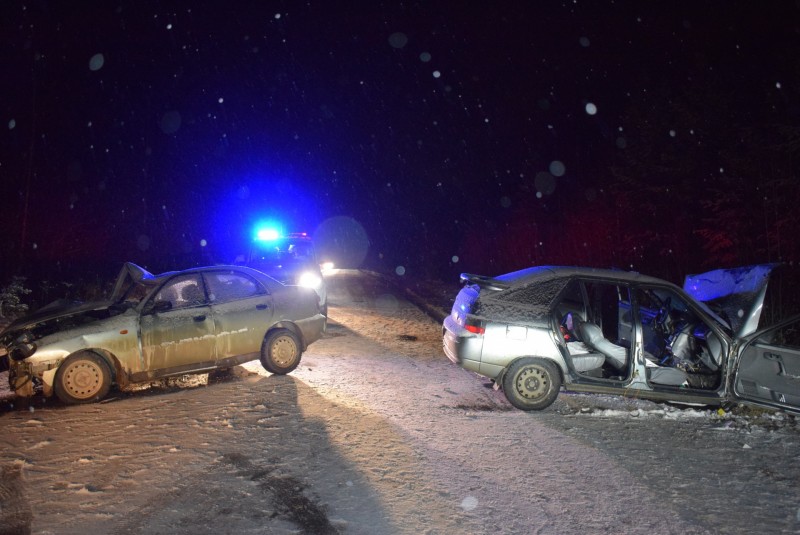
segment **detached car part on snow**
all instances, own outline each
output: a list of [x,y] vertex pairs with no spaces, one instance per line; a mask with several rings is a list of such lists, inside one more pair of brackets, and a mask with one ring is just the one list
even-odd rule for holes
[[561,387],[574,391],[614,394],[658,400],[713,405],[736,401],[800,413],[800,315],[766,329],[758,328],[769,275],[775,265],[763,265],[719,271],[687,277],[684,289],[662,280],[634,273],[587,268],[539,266],[495,277],[461,274],[464,285],[443,325],[443,343],[445,355],[458,365],[492,379],[513,406],[523,410],[542,410],[554,402]]
[[30,397],[40,388],[46,397],[54,393],[65,403],[84,403],[103,399],[114,382],[120,387],[170,376],[211,371],[258,359],[270,373],[285,374],[295,369],[308,345],[322,337],[326,327],[326,318],[321,312],[318,298],[313,289],[285,285],[258,271],[242,266],[221,266],[197,268],[154,276],[135,264],[127,263],[123,267],[108,302],[77,304],[57,302],[11,324],[0,333],[0,345],[8,354],[10,387],[20,397]]

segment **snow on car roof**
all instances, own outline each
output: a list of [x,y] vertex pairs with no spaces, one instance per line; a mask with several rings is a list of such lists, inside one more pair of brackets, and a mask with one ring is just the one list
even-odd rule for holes
[[663,284],[667,281],[634,272],[611,269],[567,266],[536,266],[497,276],[493,279],[506,283],[510,287],[526,284],[535,279],[557,276],[564,277],[580,275],[586,277],[608,278],[614,280],[633,281],[656,284]]

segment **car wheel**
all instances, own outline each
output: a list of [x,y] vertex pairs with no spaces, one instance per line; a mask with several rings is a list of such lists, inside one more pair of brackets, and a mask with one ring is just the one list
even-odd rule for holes
[[271,373],[278,374],[287,374],[296,368],[299,364],[301,357],[301,351],[299,339],[294,333],[288,330],[281,329],[273,331],[266,336],[262,345],[260,361],[265,369]]
[[57,397],[66,404],[74,404],[87,403],[101,400],[108,394],[112,382],[110,369],[106,361],[96,354],[89,352],[85,352],[68,357],[57,370],[54,387]]
[[561,378],[555,364],[545,359],[537,358],[523,358],[515,361],[508,367],[502,381],[503,390],[508,401],[515,407],[522,410],[541,410],[551,405],[557,397],[561,386]]

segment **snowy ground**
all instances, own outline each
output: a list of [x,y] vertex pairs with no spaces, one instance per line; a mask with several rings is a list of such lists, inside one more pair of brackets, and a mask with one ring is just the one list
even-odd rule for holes
[[[331,323],[327,336],[310,347],[298,369],[287,377],[269,376],[256,362],[235,369],[229,376],[190,378],[113,397],[102,404],[67,407],[38,399],[27,409],[6,400],[0,408],[0,532],[49,533],[340,533],[344,534],[443,533],[800,533],[800,434],[794,416],[739,409],[729,414],[700,408],[689,409],[617,397],[562,393],[551,409],[533,414],[515,410],[486,381],[453,365],[441,353],[441,326],[382,280],[350,273],[331,279]],[[435,315],[447,307],[447,296],[435,287],[414,285],[411,297]]]

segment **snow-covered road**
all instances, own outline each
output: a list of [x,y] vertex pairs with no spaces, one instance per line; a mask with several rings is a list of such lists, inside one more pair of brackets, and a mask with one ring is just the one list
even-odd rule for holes
[[254,362],[207,384],[204,377],[117,396],[102,404],[70,407],[38,402],[32,410],[10,409],[0,413],[0,530],[29,527],[34,533],[300,533],[382,534],[407,533],[800,533],[800,436],[794,418],[772,414],[721,415],[709,410],[684,410],[637,400],[562,393],[553,408],[535,414],[516,411],[482,379],[451,364],[441,353],[441,326],[380,279],[356,272],[342,272],[330,279],[330,324],[327,336],[310,347],[298,369],[287,377],[270,376]]

